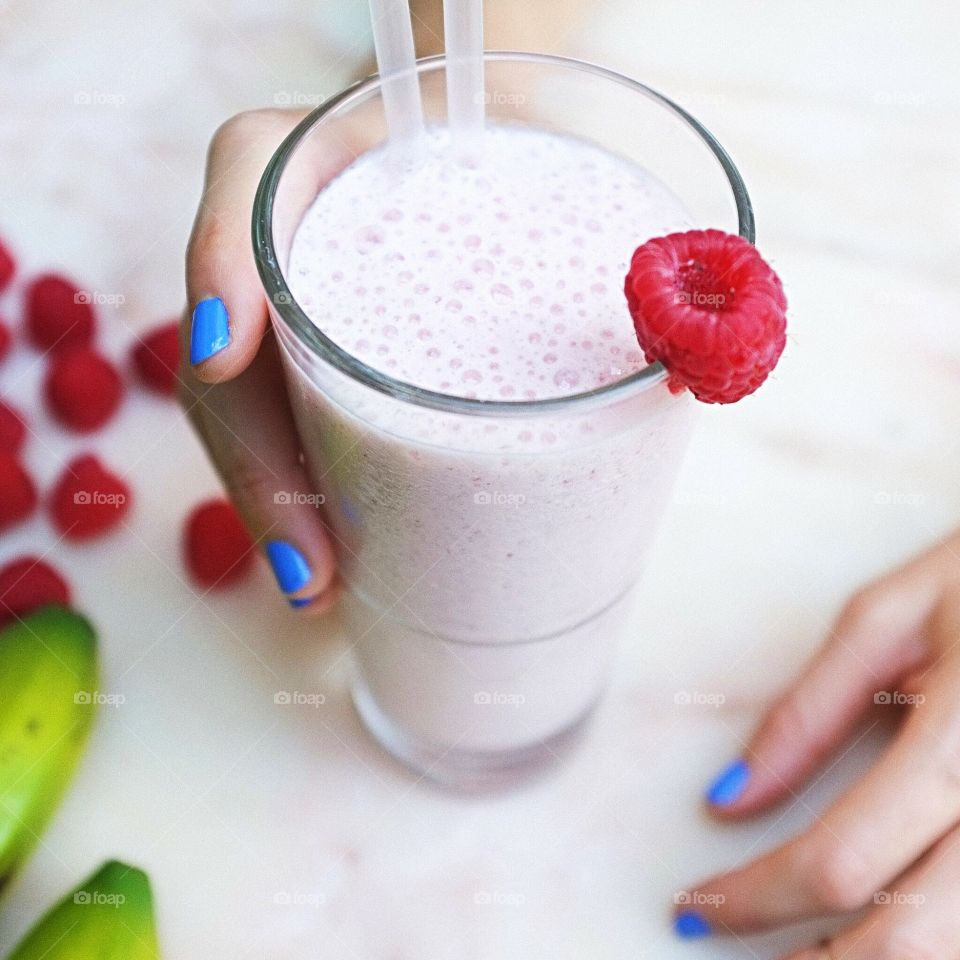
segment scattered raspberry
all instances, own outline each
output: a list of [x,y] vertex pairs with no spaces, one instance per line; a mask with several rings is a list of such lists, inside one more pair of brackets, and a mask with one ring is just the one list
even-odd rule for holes
[[12,280],[16,272],[16,263],[10,251],[2,241],[0,241],[0,292],[6,289]]
[[50,496],[49,511],[56,528],[66,539],[83,540],[97,537],[116,526],[129,509],[131,502],[130,490],[124,480],[107,470],[94,455],[83,455],[70,462],[60,476]]
[[172,322],[156,328],[134,346],[131,355],[132,361],[142,380],[148,387],[156,392],[167,395],[173,395],[175,391],[180,354],[177,322]]
[[671,382],[688,387],[699,400],[710,403],[732,403],[755,391],[774,368],[785,346],[786,301],[780,280],[753,245],[742,238],[715,229],[674,234],[649,240],[635,251],[625,284],[625,292],[638,339],[648,362],[661,361],[671,375]]
[[32,479],[15,455],[9,452],[0,452],[0,531],[13,526],[31,515],[37,506],[38,498],[37,491]]
[[36,278],[28,287],[26,299],[26,321],[29,340],[38,350],[60,350],[67,347],[88,345],[92,341],[95,329],[95,318],[89,294],[79,289],[74,283],[59,275],[47,274]]
[[187,519],[184,531],[184,547],[187,568],[193,579],[200,585],[206,587],[225,587],[242,579],[249,569],[254,557],[253,542],[233,506],[225,500],[217,499],[200,504],[193,510]]
[[2,320],[0,320],[0,363],[4,360],[9,353],[12,346],[13,339],[13,335],[8,325]]
[[0,568],[0,626],[18,618],[24,617],[38,608],[50,604],[69,605],[71,598],[70,586],[58,571],[41,559],[34,556],[24,556],[13,561]]
[[15,454],[19,453],[26,439],[26,427],[24,419],[20,412],[2,400],[0,400],[0,451]]
[[113,364],[91,348],[78,347],[56,355],[48,372],[45,387],[45,394],[51,413],[64,425],[81,432],[92,431],[104,425],[117,410],[123,393],[123,385],[119,374]]

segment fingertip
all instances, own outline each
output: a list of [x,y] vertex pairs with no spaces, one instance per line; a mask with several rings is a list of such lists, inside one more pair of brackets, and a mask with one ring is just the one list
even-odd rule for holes
[[189,357],[191,365],[199,372],[207,361],[228,347],[231,341],[230,318],[226,305],[220,297],[213,296],[200,299],[192,310],[189,346]]
[[707,788],[705,795],[705,801],[713,811],[728,813],[733,812],[738,802],[742,800],[751,782],[752,772],[750,764],[742,758],[738,758],[727,765],[716,775]]
[[257,299],[247,303],[242,297],[236,306],[240,320],[220,296],[209,296],[198,300],[189,316],[185,350],[191,370],[197,379],[208,384],[223,383],[234,379],[249,367],[258,353],[269,328],[265,316],[259,316],[267,308]]
[[266,542],[265,549],[268,560],[279,588],[285,595],[293,595],[301,592],[310,582],[313,576],[312,568],[304,552],[288,540],[274,539]]
[[318,599],[319,599],[319,596],[307,596],[309,597],[295,598],[290,598],[288,602],[292,609],[299,609],[304,608]]
[[340,585],[336,582],[329,587],[309,596],[288,599],[288,603],[298,614],[308,617],[317,617],[330,611],[336,604],[339,599],[340,591]]
[[688,909],[675,914],[673,921],[673,929],[676,936],[683,940],[694,940],[706,938],[713,934],[713,928],[704,915],[698,911]]
[[265,552],[280,591],[286,596],[288,604],[295,610],[314,613],[323,612],[336,601],[336,569],[327,543],[321,539],[318,550],[308,551],[285,539],[270,539],[264,545]]
[[230,367],[225,367],[220,356],[215,356],[207,360],[195,364],[191,363],[190,368],[196,379],[205,384],[214,385],[232,379],[234,375]]

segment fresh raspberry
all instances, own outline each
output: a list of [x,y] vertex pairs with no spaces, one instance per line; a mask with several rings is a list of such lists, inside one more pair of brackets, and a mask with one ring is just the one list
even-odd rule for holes
[[9,353],[13,342],[13,335],[8,325],[2,320],[0,320],[0,363],[4,360]]
[[143,382],[155,392],[172,396],[175,391],[180,355],[177,322],[172,322],[156,328],[135,345],[131,353],[132,362]]
[[187,568],[196,583],[205,587],[225,587],[242,579],[249,569],[254,558],[253,543],[234,507],[226,500],[216,499],[199,504],[187,518],[184,530],[184,549]]
[[88,432],[103,426],[116,412],[123,394],[123,385],[120,375],[111,362],[89,347],[78,347],[57,355],[50,366],[45,383],[45,396],[52,415],[64,425],[80,432]]
[[41,559],[34,556],[25,556],[12,561],[0,569],[0,625],[25,616],[41,607],[51,604],[70,605],[71,591],[68,583],[57,570]]
[[0,240],[0,293],[8,287],[16,272],[16,263],[8,247]]
[[75,459],[66,466],[51,493],[48,508],[55,526],[64,537],[71,540],[83,540],[97,537],[116,526],[129,509],[131,502],[130,490],[124,480],[111,472],[93,455],[84,455]]
[[22,414],[16,409],[0,399],[0,451],[15,454],[19,453],[26,439],[26,425]]
[[758,389],[776,364],[785,346],[786,301],[780,280],[753,245],[741,237],[714,229],[673,234],[649,240],[635,251],[625,283],[625,291],[636,334],[648,362],[661,361],[671,375],[671,386],[687,386],[699,400],[710,403],[732,403]]
[[90,296],[65,277],[53,274],[47,274],[34,279],[28,288],[26,298],[26,320],[28,339],[38,350],[57,350],[91,343],[95,330],[95,318]]
[[37,506],[38,498],[36,487],[32,479],[15,455],[9,452],[0,452],[0,531],[5,530],[30,516]]

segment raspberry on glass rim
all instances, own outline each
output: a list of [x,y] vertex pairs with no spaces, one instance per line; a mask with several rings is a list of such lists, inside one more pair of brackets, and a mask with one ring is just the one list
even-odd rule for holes
[[785,346],[786,300],[780,279],[751,243],[739,236],[712,229],[676,233],[649,240],[635,250],[625,282],[625,293],[639,343],[649,363],[660,361],[669,372],[671,390],[688,388],[698,400],[709,403],[732,403],[755,391],[773,370]]

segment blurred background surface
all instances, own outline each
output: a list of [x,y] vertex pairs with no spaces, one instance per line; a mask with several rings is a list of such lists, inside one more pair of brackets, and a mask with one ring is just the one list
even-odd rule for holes
[[[454,799],[415,782],[363,738],[344,692],[345,642],[335,618],[305,626],[280,602],[265,573],[241,592],[203,597],[185,582],[179,558],[179,525],[190,506],[219,487],[198,446],[169,403],[135,394],[93,446],[132,475],[138,502],[123,533],[96,546],[55,550],[104,639],[105,686],[125,703],[105,710],[78,780],[32,862],[4,895],[0,917],[0,952],[5,952],[48,904],[108,856],[121,856],[152,871],[167,957],[185,958],[563,958],[772,957],[799,939],[794,933],[693,947],[673,942],[666,919],[676,890],[797,830],[868,761],[883,737],[877,727],[788,808],[750,825],[720,828],[701,814],[699,792],[715,770],[734,754],[761,709],[819,641],[841,601],[855,586],[951,528],[960,518],[960,339],[957,223],[960,219],[960,77],[954,56],[960,11],[940,2],[778,5],[735,2],[513,4],[488,2],[488,45],[552,50],[603,62],[664,91],[700,118],[728,148],[747,180],[757,213],[759,246],[786,280],[792,335],[782,364],[760,396],[729,409],[705,409],[650,567],[610,695],[582,751],[552,777],[516,793],[479,800]],[[316,104],[372,65],[365,5],[331,0],[20,3],[0,4],[0,231],[20,257],[22,277],[53,266],[123,303],[100,308],[106,350],[121,359],[138,333],[181,310],[183,251],[200,190],[205,146],[218,123],[237,111],[263,106]],[[48,484],[68,456],[90,447],[47,423],[38,400],[41,360],[22,347],[0,372],[0,390],[31,412],[37,431],[27,457],[40,481]],[[53,547],[55,536],[40,518],[0,541],[0,559]],[[418,7],[421,53],[438,46],[437,2]],[[277,706],[276,691],[323,693],[321,707]],[[0,303],[0,313],[17,318],[22,281]]]

